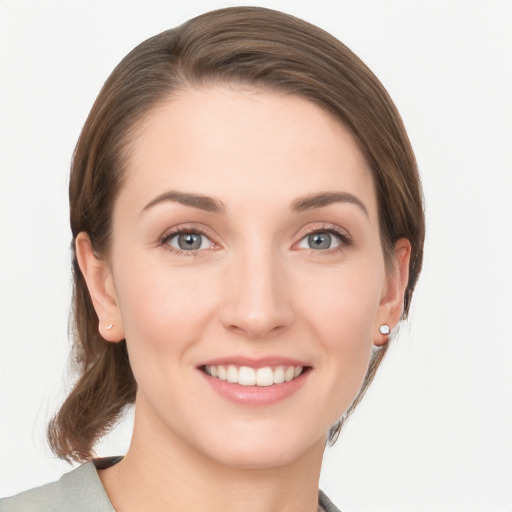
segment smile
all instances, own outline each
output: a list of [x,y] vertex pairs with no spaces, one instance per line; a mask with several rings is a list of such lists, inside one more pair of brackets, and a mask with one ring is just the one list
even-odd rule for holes
[[202,367],[203,371],[208,375],[217,379],[244,386],[250,386],[267,387],[280,384],[294,380],[302,374],[305,368],[302,366],[285,366],[283,365],[275,367],[268,366],[259,368],[254,368],[247,366],[239,366],[231,365],[206,365]]

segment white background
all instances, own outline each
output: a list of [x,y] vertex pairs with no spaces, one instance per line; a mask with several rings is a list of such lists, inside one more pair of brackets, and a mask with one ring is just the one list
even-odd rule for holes
[[[252,2],[291,13],[327,29],[354,50],[382,80],[401,111],[417,156],[424,183],[428,228],[425,268],[418,287],[411,318],[392,347],[368,395],[334,448],[327,450],[321,486],[343,511],[512,511],[512,0],[360,0],[318,1],[276,0]],[[83,122],[104,80],[119,60],[140,41],[206,10],[237,4],[225,1],[103,0],[0,0],[0,497],[58,478],[69,466],[54,459],[44,441],[45,424],[55,410],[69,381],[64,375],[68,350],[67,321],[70,288],[67,178],[71,154]],[[101,447],[100,455],[121,453],[127,445],[129,425]]]

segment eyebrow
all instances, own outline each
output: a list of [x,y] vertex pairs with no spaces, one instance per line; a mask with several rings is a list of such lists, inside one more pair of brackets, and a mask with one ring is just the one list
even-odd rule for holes
[[[223,202],[212,197],[199,194],[176,191],[168,191],[159,195],[147,204],[143,209],[141,214],[145,212],[159,204],[167,202],[176,202],[186,206],[200,209],[209,212],[222,214],[227,211]],[[323,207],[336,203],[350,203],[356,205],[364,212],[367,217],[369,216],[367,209],[361,200],[351,193],[343,192],[321,192],[300,197],[294,200],[290,205],[291,212],[300,212]]]
[[207,196],[198,194],[175,191],[168,191],[161,194],[147,204],[143,209],[141,213],[144,213],[155,206],[162,203],[169,202],[176,202],[186,206],[197,208],[208,212],[219,213],[225,213],[225,206],[220,200]]
[[364,212],[367,217],[369,217],[368,211],[363,202],[353,194],[345,192],[323,192],[319,193],[308,195],[295,199],[290,206],[291,210],[295,212],[301,212],[312,209],[319,208],[330,205],[334,203],[350,203],[356,205]]

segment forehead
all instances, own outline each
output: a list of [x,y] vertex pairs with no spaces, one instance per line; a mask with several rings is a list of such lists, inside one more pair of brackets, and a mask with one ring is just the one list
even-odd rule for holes
[[235,87],[214,87],[203,89],[186,89],[174,95],[149,112],[137,127],[128,152],[125,186],[121,192],[134,208],[168,189],[218,196],[228,207],[250,202],[261,204],[266,201],[278,204],[291,201],[296,197],[320,191],[342,191],[354,194],[366,204],[370,215],[376,215],[376,202],[372,177],[366,162],[353,137],[348,130],[315,104],[298,96]]

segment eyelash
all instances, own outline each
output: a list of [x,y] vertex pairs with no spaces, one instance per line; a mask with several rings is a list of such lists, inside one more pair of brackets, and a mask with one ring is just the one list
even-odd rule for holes
[[[211,241],[212,236],[204,230],[198,227],[181,227],[173,230],[173,231],[165,233],[160,239],[160,245],[166,250],[172,253],[181,255],[190,256],[201,256],[205,253],[205,249],[199,249],[187,251],[178,249],[172,246],[168,243],[173,237],[183,234],[199,234],[204,236]],[[215,245],[213,241],[211,245]]]
[[[334,225],[328,224],[316,225],[305,233],[294,246],[298,244],[308,236],[319,233],[326,233],[335,236],[340,239],[340,244],[332,249],[319,250],[317,249],[305,249],[310,253],[316,255],[328,255],[340,252],[346,249],[352,245],[352,239],[346,232]],[[211,235],[204,230],[198,227],[179,227],[170,232],[167,232],[160,238],[159,243],[163,248],[171,253],[188,256],[202,256],[206,252],[205,249],[199,249],[187,251],[178,249],[172,246],[167,243],[173,238],[182,234],[199,234],[204,236],[210,240],[213,246],[216,244],[211,240]]]
[[338,253],[344,251],[352,245],[352,240],[349,234],[344,230],[332,224],[316,224],[302,236],[298,243],[299,243],[307,237],[314,234],[321,233],[326,233],[339,238],[340,244],[333,248],[323,250],[313,249],[306,249],[311,254],[317,256],[324,256]]

